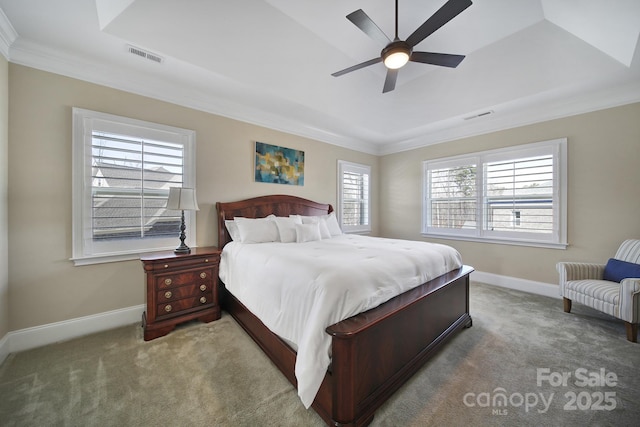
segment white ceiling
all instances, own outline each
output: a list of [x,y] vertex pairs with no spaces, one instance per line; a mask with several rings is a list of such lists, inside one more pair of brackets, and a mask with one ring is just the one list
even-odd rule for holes
[[[473,5],[416,46],[415,50],[467,55],[456,69],[411,63],[400,70],[395,91],[382,94],[385,66],[378,64],[335,78],[331,73],[379,56],[381,47],[344,17],[361,7],[392,39],[394,32],[394,1],[390,0],[216,0],[0,0],[0,7],[7,18],[0,16],[0,47],[10,61],[152,97],[373,154],[384,154],[505,128],[640,101],[640,0],[473,0]],[[444,4],[446,0],[399,0],[399,36],[403,40]],[[128,53],[130,44],[164,58],[161,65]],[[490,110],[492,114],[469,119]]]

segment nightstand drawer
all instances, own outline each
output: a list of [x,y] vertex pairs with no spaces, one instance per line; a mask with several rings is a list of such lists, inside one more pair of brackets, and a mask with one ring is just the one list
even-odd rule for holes
[[148,261],[144,270],[153,272],[156,274],[163,274],[163,272],[174,270],[176,269],[183,270],[201,267],[212,267],[217,266],[219,260],[217,255],[213,254],[212,256],[191,258],[181,258],[169,260],[160,260]]
[[211,267],[206,269],[200,269],[184,272],[158,276],[155,285],[157,290],[161,290],[192,284],[206,283],[209,287],[214,277],[214,271]]
[[195,297],[206,296],[210,301],[213,296],[213,284],[211,280],[205,281],[199,284],[194,284],[163,290],[158,292],[156,301],[160,303],[169,302],[189,297]]
[[182,299],[164,303],[157,306],[157,318],[160,318],[178,314],[183,311],[189,309],[196,307],[200,307],[209,304],[209,305],[213,303],[213,297],[209,294],[205,294],[205,295]]

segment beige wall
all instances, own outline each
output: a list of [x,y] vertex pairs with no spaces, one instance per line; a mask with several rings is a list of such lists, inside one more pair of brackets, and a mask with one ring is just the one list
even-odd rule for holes
[[[555,262],[562,260],[604,261],[611,256],[622,239],[640,236],[640,200],[637,196],[640,180],[636,164],[640,154],[640,103],[513,129],[381,157],[364,154],[300,137],[14,64],[0,63],[0,98],[6,106],[0,105],[0,171],[8,171],[8,198],[1,195],[7,188],[7,179],[0,174],[0,224],[8,231],[9,256],[0,237],[0,271],[8,271],[8,277],[0,275],[0,338],[11,331],[137,305],[144,303],[144,276],[139,261],[133,261],[76,267],[69,260],[71,253],[71,107],[78,107],[191,129],[197,131],[197,186],[200,209],[197,215],[197,246],[216,245],[215,202],[236,200],[264,194],[285,193],[336,204],[336,167],[338,159],[372,165],[372,234],[420,240],[422,160],[563,137],[569,140],[569,249],[558,250],[444,240],[437,240],[460,249],[465,261],[479,271],[556,284]],[[252,176],[253,144],[256,140],[304,150],[306,155],[305,185],[301,187],[254,183]],[[1,126],[6,127],[7,80],[9,88],[8,158],[5,154],[7,143]],[[8,200],[8,223],[2,216]]]
[[568,137],[568,240],[570,245],[567,250],[548,249],[448,240],[433,240],[456,247],[461,252],[464,262],[473,266],[479,271],[548,283],[557,283],[556,262],[564,260],[578,260],[602,262],[613,256],[620,242],[627,238],[640,238],[640,172],[638,168],[640,157],[640,103],[517,128],[381,157],[380,166],[381,176],[380,233],[387,237],[421,239],[422,161],[437,158],[564,137]]
[[[9,245],[10,331],[137,305],[145,303],[144,276],[139,260],[80,267],[74,267],[71,260],[71,107],[78,107],[195,130],[197,134],[197,191],[200,210],[197,214],[197,246],[217,245],[217,228],[215,220],[215,202],[231,201],[259,195],[279,193],[292,194],[314,200],[336,204],[336,176],[337,160],[341,159],[371,165],[373,178],[372,219],[373,231],[377,234],[378,157],[155,100],[14,64],[9,64],[9,96]],[[305,186],[299,187],[253,182],[252,165],[255,140],[305,150]]]
[[4,56],[0,55],[0,229],[3,229],[0,233],[0,341],[9,331],[9,284],[8,267],[9,263],[8,254],[8,243],[7,230],[9,226],[8,221],[8,199],[7,195],[8,187],[8,63]]

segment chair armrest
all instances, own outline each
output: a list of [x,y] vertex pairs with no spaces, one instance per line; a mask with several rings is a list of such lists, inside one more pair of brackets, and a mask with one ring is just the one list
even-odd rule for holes
[[605,264],[569,262],[560,262],[555,266],[560,275],[560,283],[563,284],[568,281],[579,280],[603,280]]
[[621,281],[620,294],[620,317],[621,319],[631,323],[640,323],[640,278],[628,278]]

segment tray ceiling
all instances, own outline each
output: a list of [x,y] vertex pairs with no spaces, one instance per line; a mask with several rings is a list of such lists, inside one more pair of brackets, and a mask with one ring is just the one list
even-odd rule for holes
[[[456,69],[411,63],[400,70],[395,91],[382,94],[385,66],[378,64],[335,78],[331,73],[378,56],[381,48],[344,17],[360,7],[392,38],[394,30],[394,2],[390,0],[332,0],[326,1],[272,0],[215,1],[185,0],[0,0],[0,7],[6,16],[2,26],[8,59],[15,62],[335,144],[375,154],[384,154],[519,125],[640,101],[640,67],[638,42],[640,34],[640,2],[632,0],[595,1],[575,0],[474,0],[473,5],[417,46],[418,50],[467,55]],[[405,38],[446,2],[442,0],[399,0],[399,37]],[[130,53],[132,47],[139,50],[138,55]]]

